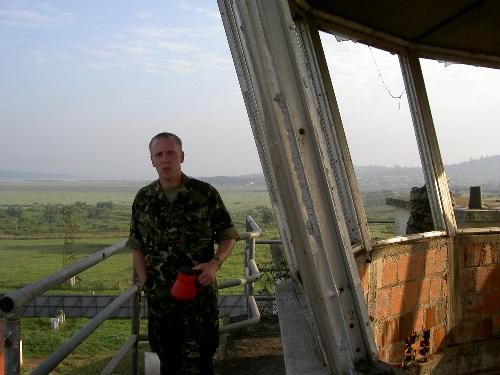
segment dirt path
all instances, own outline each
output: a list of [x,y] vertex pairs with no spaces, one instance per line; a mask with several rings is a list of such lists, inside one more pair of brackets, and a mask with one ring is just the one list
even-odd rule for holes
[[225,352],[225,357],[222,359],[219,358],[215,361],[216,373],[222,375],[253,375],[257,374],[266,375],[285,375],[285,370],[278,318],[263,317],[259,323],[255,326],[233,332],[228,339]]

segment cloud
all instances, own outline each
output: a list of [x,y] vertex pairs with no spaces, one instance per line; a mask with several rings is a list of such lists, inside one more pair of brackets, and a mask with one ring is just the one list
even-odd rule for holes
[[151,12],[147,11],[141,11],[137,13],[136,16],[139,19],[150,19],[154,17],[154,16]]
[[172,28],[150,27],[142,27],[140,28],[133,28],[129,30],[130,33],[146,40],[152,41],[157,40],[171,39],[176,38],[190,38],[205,37],[213,32],[213,28]]
[[7,27],[22,28],[35,28],[53,26],[65,21],[74,16],[74,14],[69,12],[61,12],[51,5],[47,4],[33,2],[35,3],[31,4],[32,9],[28,9],[9,7],[0,8],[0,25]]
[[18,27],[35,27],[41,25],[47,24],[53,21],[53,19],[51,16],[33,11],[17,9],[0,9],[0,23],[5,26]]
[[190,12],[195,12],[199,14],[207,16],[210,18],[220,20],[221,17],[219,12],[205,7],[199,6],[197,6],[183,2],[179,4],[179,8],[184,11]]
[[201,7],[197,7],[193,8],[193,10],[198,13],[205,15],[211,18],[219,20],[221,17],[219,12],[213,11],[209,9]]
[[166,50],[170,52],[187,53],[197,52],[201,49],[193,44],[183,43],[161,42],[156,45],[161,49],[162,49]]

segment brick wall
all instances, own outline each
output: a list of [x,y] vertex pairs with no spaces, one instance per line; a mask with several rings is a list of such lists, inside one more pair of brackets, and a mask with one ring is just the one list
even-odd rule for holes
[[458,257],[457,262],[458,277],[456,282],[457,294],[455,303],[456,321],[453,331],[453,338],[455,343],[462,343],[494,336],[500,336],[500,240],[498,236],[492,242],[492,236],[474,235],[458,236],[455,241],[455,250]]
[[[447,278],[447,267],[448,239],[427,239],[410,243],[400,244],[381,245],[374,249],[371,264],[360,264],[359,271],[374,329],[374,333],[380,359],[390,363],[401,363],[405,357],[405,352],[412,351],[405,347],[407,340],[414,341],[413,346],[416,350],[413,354],[418,358],[437,351],[444,344],[446,335],[446,316],[448,289]],[[417,352],[423,348],[422,353]]]
[[366,262],[364,254],[357,255],[358,269],[373,326],[373,330],[380,359],[388,363],[399,364],[404,361],[420,360],[438,352],[448,344],[467,343],[476,340],[498,336],[500,332],[500,235],[476,236],[457,236],[454,240],[447,238],[427,238],[399,244],[376,245],[372,254],[370,262]]

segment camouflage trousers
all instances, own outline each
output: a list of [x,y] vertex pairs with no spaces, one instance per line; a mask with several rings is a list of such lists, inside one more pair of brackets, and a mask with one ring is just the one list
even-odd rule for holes
[[189,375],[193,374],[208,375],[213,375],[213,357],[219,344],[219,327],[217,314],[192,314],[192,308],[184,308],[181,304],[179,308],[165,316],[158,316],[149,310],[148,332],[150,347],[160,357],[161,375]]

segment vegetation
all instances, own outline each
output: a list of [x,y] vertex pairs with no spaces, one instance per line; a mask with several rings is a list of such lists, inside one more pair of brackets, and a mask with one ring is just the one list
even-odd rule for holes
[[[68,374],[93,375],[102,371],[102,370],[128,338],[130,334],[130,319],[113,319],[106,321],[95,331],[69,356],[57,367],[55,374]],[[47,318],[24,318],[22,322],[23,348],[25,361],[21,370],[21,374],[27,374],[45,358],[51,354],[67,340],[88,323],[91,319],[81,318],[66,319],[65,323],[57,330],[52,330]],[[130,362],[129,355],[122,362],[114,374],[129,374],[128,366]],[[144,350],[148,350],[148,343],[139,343],[139,354],[142,358]],[[141,324],[141,331],[146,332],[147,322],[145,319]],[[143,361],[139,361],[140,374],[143,370]],[[92,357],[92,361],[88,361],[89,357]]]
[[[123,185],[101,182],[93,184],[89,182],[75,183],[33,183],[0,184],[0,266],[3,270],[0,274],[0,293],[16,289],[49,275],[62,267],[65,235],[67,227],[68,212],[71,212],[74,243],[72,248],[78,260],[127,237],[130,217],[130,206],[139,184],[127,183]],[[56,374],[93,374],[101,370],[127,338],[130,331],[130,320],[113,319],[105,322],[69,357],[58,366]],[[237,229],[241,232],[245,231],[245,217],[250,214],[263,230],[263,238],[280,238],[267,191],[263,185],[228,187],[219,188]],[[69,289],[64,285],[48,293],[105,294],[119,294],[131,284],[132,270],[131,252],[125,250],[80,274],[75,288]],[[89,319],[68,319],[59,331],[50,330],[48,318],[23,318],[24,356],[26,364],[22,370],[26,373],[84,325]],[[288,272],[285,264],[274,266],[268,246],[257,246],[255,258],[259,268],[270,269],[255,286],[256,293],[272,294],[274,281],[287,276]],[[233,254],[225,263],[220,273],[220,280],[235,279],[243,276],[243,262],[244,242],[238,242]],[[364,200],[371,205],[367,209],[369,218],[384,220],[392,218],[392,213],[385,205],[385,192],[367,194]],[[389,236],[387,225],[373,226],[375,236]],[[223,289],[221,293],[241,294],[243,287]],[[128,357],[115,373],[127,373]],[[148,322],[142,322],[140,331],[145,332]],[[141,345],[141,352],[149,346],[145,343]],[[89,364],[88,356],[94,358]]]

